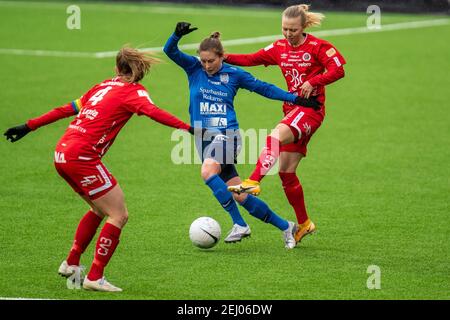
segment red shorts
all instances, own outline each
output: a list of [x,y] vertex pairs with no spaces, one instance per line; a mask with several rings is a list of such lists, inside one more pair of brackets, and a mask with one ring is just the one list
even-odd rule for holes
[[280,123],[286,124],[290,127],[294,134],[298,134],[298,140],[294,143],[287,144],[282,146],[280,152],[293,152],[300,153],[306,156],[307,152],[307,145],[311,137],[320,126],[323,120],[323,114],[315,112],[311,112],[308,108],[305,112],[305,108],[297,107],[289,112],[282,120]]
[[66,161],[60,156],[55,156],[55,167],[60,176],[65,179],[75,192],[88,197],[92,200],[95,200],[105,194],[117,185],[117,181],[103,164],[100,159],[96,160],[90,160],[86,161],[82,160]]

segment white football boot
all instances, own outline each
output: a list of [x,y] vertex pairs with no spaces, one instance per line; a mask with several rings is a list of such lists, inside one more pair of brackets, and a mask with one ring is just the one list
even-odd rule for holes
[[251,231],[249,226],[248,225],[244,227],[234,223],[233,227],[224,241],[226,243],[232,243],[241,241],[242,239],[250,236],[251,235]]
[[84,275],[85,267],[80,265],[81,266],[73,265],[68,265],[67,261],[65,259],[61,264],[58,270],[58,274],[66,278],[71,276],[79,271],[78,273],[82,275]]
[[58,274],[59,274],[64,277],[67,278],[67,288],[70,289],[80,289],[85,277],[85,270],[84,266],[70,265],[69,266],[66,260],[64,260],[61,264],[58,270]]
[[289,226],[288,227],[284,232],[283,230],[283,237],[285,244],[285,248],[289,249],[293,249],[296,245],[295,237],[294,236],[298,228],[296,224],[294,222],[288,221]]
[[120,288],[115,286],[110,283],[103,277],[97,280],[92,281],[90,280],[86,277],[84,280],[83,284],[83,288],[87,290],[99,291],[106,292],[120,292],[123,290]]

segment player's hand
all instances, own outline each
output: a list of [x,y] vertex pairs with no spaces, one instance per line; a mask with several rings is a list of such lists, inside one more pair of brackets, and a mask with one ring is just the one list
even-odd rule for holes
[[191,28],[190,29],[191,24],[187,22],[178,22],[176,26],[175,33],[178,37],[181,37],[190,33],[198,29],[197,27]]
[[313,96],[307,99],[299,96],[297,96],[295,101],[294,104],[299,105],[305,107],[313,108],[315,110],[319,110],[320,108],[320,104],[317,100],[317,96]]
[[32,130],[25,124],[10,128],[3,134],[6,136],[7,140],[9,140],[12,142],[14,142],[22,138]]
[[300,90],[300,95],[305,98],[309,98],[309,97],[311,93],[314,89],[314,87],[310,85],[309,81],[307,81],[302,84],[303,85],[299,88]]

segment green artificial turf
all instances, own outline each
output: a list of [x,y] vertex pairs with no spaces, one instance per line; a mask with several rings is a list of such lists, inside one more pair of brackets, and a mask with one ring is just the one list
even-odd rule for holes
[[[280,231],[249,216],[245,209],[241,211],[252,229],[252,238],[229,246],[222,241],[211,250],[200,250],[192,245],[188,236],[189,224],[199,216],[211,216],[221,224],[223,238],[231,227],[231,220],[201,180],[199,164],[174,165],[170,155],[177,142],[171,140],[172,130],[144,117],[132,117],[103,161],[124,189],[130,217],[116,252],[106,270],[107,279],[125,290],[119,294],[97,293],[69,289],[56,272],[71,246],[77,223],[88,208],[58,175],[53,166],[54,146],[71,120],[66,119],[33,132],[14,145],[4,140],[0,143],[0,297],[75,299],[444,299],[450,299],[449,157],[450,117],[448,111],[450,96],[450,29],[448,25],[383,32],[324,37],[338,48],[347,60],[345,78],[327,88],[327,115],[323,124],[311,140],[308,153],[297,171],[304,187],[308,213],[317,226],[317,234],[307,238],[294,250],[285,250]],[[68,30],[66,24],[68,3],[34,3],[0,2],[0,48],[76,52],[116,51],[125,43],[142,47],[162,47],[178,21],[190,21],[200,29],[181,40],[181,44],[196,43],[216,30],[221,31],[223,40],[280,34],[280,10],[223,7],[87,3],[74,2],[81,8],[81,30]],[[113,76],[114,59],[36,56],[1,53],[0,127],[3,131],[80,96],[94,84]],[[143,81],[155,104],[188,121],[188,88],[185,73],[160,52],[160,56],[165,62],[155,67]],[[236,99],[237,115],[242,129],[272,129],[282,117],[281,104],[241,89]],[[286,199],[278,177],[274,175],[264,179],[262,197],[277,213],[289,220],[295,220],[295,214]],[[364,27],[368,14],[326,12],[326,17],[321,30]],[[285,88],[284,80],[277,66],[267,68],[261,67],[245,68],[261,79]],[[442,19],[438,16],[382,14],[382,23]],[[381,271],[381,290],[367,289],[369,265],[377,265]],[[227,52],[255,52],[269,43],[256,43],[226,48]],[[242,177],[247,177],[255,165],[248,163],[237,165]],[[92,243],[82,258],[82,264],[91,265],[94,247]]]

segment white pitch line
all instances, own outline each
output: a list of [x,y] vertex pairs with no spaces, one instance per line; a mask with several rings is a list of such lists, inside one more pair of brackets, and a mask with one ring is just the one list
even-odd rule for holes
[[33,298],[17,297],[0,297],[0,300],[57,300],[59,299],[55,299],[39,298]]
[[[380,29],[369,29],[366,27],[362,27],[326,30],[314,32],[312,34],[319,37],[325,37],[369,33],[375,33],[389,31],[439,26],[448,24],[450,20],[448,19],[437,19],[435,20],[426,20],[382,25]],[[0,54],[13,55],[34,56],[57,57],[93,58],[104,58],[115,57],[118,51],[92,52],[71,52],[61,51],[39,50],[16,49],[0,48]],[[269,43],[281,38],[281,35],[276,35],[262,36],[258,37],[235,39],[222,41],[222,44],[226,47],[259,43]],[[197,43],[180,45],[179,48],[186,50],[199,48]],[[141,51],[162,51],[164,47],[151,47],[149,48],[142,48]]]

